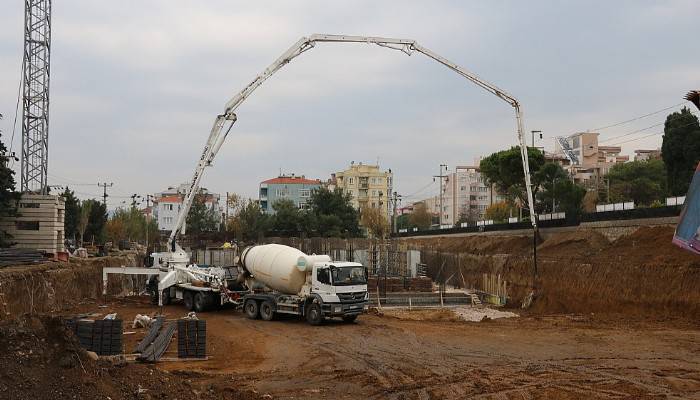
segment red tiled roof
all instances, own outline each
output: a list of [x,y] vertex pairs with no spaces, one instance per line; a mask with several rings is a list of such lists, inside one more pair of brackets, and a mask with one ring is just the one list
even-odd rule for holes
[[[183,199],[183,196],[179,195],[168,195],[155,200],[155,202],[166,203],[182,203]],[[210,194],[207,194],[204,201],[207,203],[213,203],[215,200],[214,196]]]
[[168,196],[164,196],[158,199],[157,198],[157,202],[161,203],[181,203],[182,201],[182,197],[178,195],[172,195]]
[[262,182],[268,184],[321,184],[321,180],[315,180],[298,177],[280,177],[276,178],[272,178]]

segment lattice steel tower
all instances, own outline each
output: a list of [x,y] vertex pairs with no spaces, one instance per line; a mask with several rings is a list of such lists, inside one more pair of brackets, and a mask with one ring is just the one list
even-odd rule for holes
[[33,192],[47,195],[48,136],[49,126],[49,88],[51,25],[51,0],[25,0],[24,45],[23,74],[23,114],[22,137],[21,188],[22,192]]

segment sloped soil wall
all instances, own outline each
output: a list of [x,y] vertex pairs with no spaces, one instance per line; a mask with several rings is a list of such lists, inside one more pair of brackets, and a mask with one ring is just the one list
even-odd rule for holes
[[[678,248],[671,243],[674,230],[672,226],[641,227],[613,241],[598,231],[587,229],[552,234],[538,245],[538,274],[535,283],[535,300],[531,310],[540,313],[622,313],[647,317],[673,317],[700,318],[700,257]],[[449,284],[481,289],[483,273],[500,275],[508,284],[509,305],[517,308],[532,289],[533,279],[532,236],[469,236],[468,237],[428,238],[409,240],[408,246],[422,251],[421,260],[428,264],[429,275],[438,282],[448,280]]]
[[[37,265],[7,267],[0,270],[0,319],[9,319],[25,314],[57,312],[85,301],[93,301],[102,298],[102,267],[138,266],[136,255],[125,255],[125,256],[82,259],[73,259],[69,262],[53,262]],[[140,292],[145,285],[145,277],[111,276],[108,282],[108,295],[121,295]]]

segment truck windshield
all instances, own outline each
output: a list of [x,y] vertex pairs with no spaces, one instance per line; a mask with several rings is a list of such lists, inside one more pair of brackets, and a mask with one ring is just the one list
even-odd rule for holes
[[361,266],[350,266],[346,267],[331,267],[331,273],[332,277],[333,285],[338,286],[357,285],[366,284],[367,282],[365,275],[365,268]]

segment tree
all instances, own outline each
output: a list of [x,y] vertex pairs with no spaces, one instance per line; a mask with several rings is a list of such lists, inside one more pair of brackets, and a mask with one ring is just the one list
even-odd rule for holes
[[370,233],[373,237],[380,238],[384,238],[389,232],[390,226],[386,217],[382,214],[381,209],[372,207],[365,207],[361,213],[361,223]]
[[105,243],[105,227],[107,220],[107,210],[105,204],[97,200],[91,199],[89,200],[84,200],[81,204],[81,218],[82,216],[82,208],[86,207],[88,210],[88,221],[83,235],[90,240],[97,243]]
[[556,181],[545,190],[540,192],[538,196],[541,202],[541,212],[547,213],[554,212],[564,212],[568,218],[574,218],[579,216],[582,211],[583,205],[583,200],[587,192],[586,189],[572,182],[568,179],[561,179]]
[[662,157],[666,170],[669,193],[673,196],[685,195],[687,191],[694,172],[700,158],[700,125],[697,117],[685,107],[679,112],[675,112],[666,117],[662,147]]
[[459,226],[463,223],[467,223],[472,224],[476,223],[479,219],[479,213],[477,209],[473,208],[468,204],[466,204],[461,207],[459,214],[459,218],[455,225]]
[[306,223],[309,228],[309,233],[314,233],[320,236],[329,237],[357,237],[361,235],[361,231],[359,225],[359,216],[357,210],[352,206],[350,193],[344,193],[341,189],[337,188],[333,191],[323,187],[311,191],[312,192],[308,202],[310,208],[306,215],[307,221]]
[[280,199],[273,204],[272,206],[275,213],[272,219],[272,229],[277,233],[281,233],[285,235],[293,235],[303,231],[307,231],[307,227],[304,224],[304,219],[302,213],[293,201],[289,199]]
[[115,244],[122,240],[127,240],[145,243],[147,235],[150,243],[158,241],[159,235],[157,227],[157,222],[154,220],[147,221],[146,216],[134,205],[128,209],[118,208],[109,219],[106,224],[106,231],[107,239],[111,241]]
[[121,240],[125,240],[127,237],[127,230],[125,220],[116,214],[107,221],[105,231],[106,229],[106,235],[108,240],[112,242],[114,245],[118,244]]
[[486,220],[492,220],[498,223],[503,222],[507,222],[511,214],[512,207],[508,203],[504,202],[498,202],[491,205],[486,209],[485,216]]
[[411,214],[401,214],[403,215],[399,215],[396,219],[396,228],[397,230],[414,228],[414,226],[411,221]]
[[[15,192],[14,172],[11,168],[7,167],[7,163],[10,157],[7,153],[7,149],[1,139],[2,133],[0,130],[0,218],[16,216],[17,210],[17,202],[19,199],[19,193]],[[11,245],[11,236],[5,232],[0,230],[0,247],[6,247]],[[0,113],[0,120],[2,116]]]
[[258,203],[249,199],[240,209],[234,217],[236,221],[235,224],[237,228],[235,232],[236,236],[239,240],[251,241],[252,240],[259,240],[269,228],[270,224],[269,216],[265,214]]
[[200,193],[195,196],[192,204],[186,219],[186,232],[196,234],[196,233],[216,231],[218,227],[218,220],[213,209],[206,205],[206,199],[204,194]]
[[80,242],[82,246],[84,240],[84,236],[89,220],[91,209],[92,203],[88,201],[83,201],[80,206],[79,210],[78,227],[77,225],[78,232],[80,236]]
[[609,180],[610,184],[610,198],[612,202],[634,201],[637,205],[649,205],[655,200],[662,200],[667,193],[666,174],[664,162],[660,160],[649,160],[647,161],[636,161],[625,163],[617,164],[612,167],[606,176]]
[[65,204],[64,225],[65,237],[75,240],[78,234],[78,225],[80,217],[80,204],[79,199],[76,198],[73,191],[71,191],[67,186],[61,195],[64,199]]
[[[480,165],[481,174],[485,179],[486,183],[494,185],[498,192],[505,194],[511,202],[519,201],[520,204],[527,204],[524,173],[521,155],[519,147],[515,146],[507,150],[496,152],[481,160]],[[538,176],[536,172],[540,170],[545,163],[544,156],[541,151],[535,148],[528,148],[528,155],[529,167],[532,175],[533,195],[537,190],[542,176]]]
[[541,188],[536,193],[536,209],[541,213],[550,213],[560,211],[564,212],[571,217],[580,215],[583,199],[587,191],[575,183],[571,182],[568,175],[558,163],[547,162],[534,174],[535,178],[534,181],[538,182]]
[[410,224],[420,229],[427,229],[431,226],[432,222],[432,216],[430,212],[428,212],[426,205],[423,203],[419,203],[414,206],[413,211],[410,215]]

